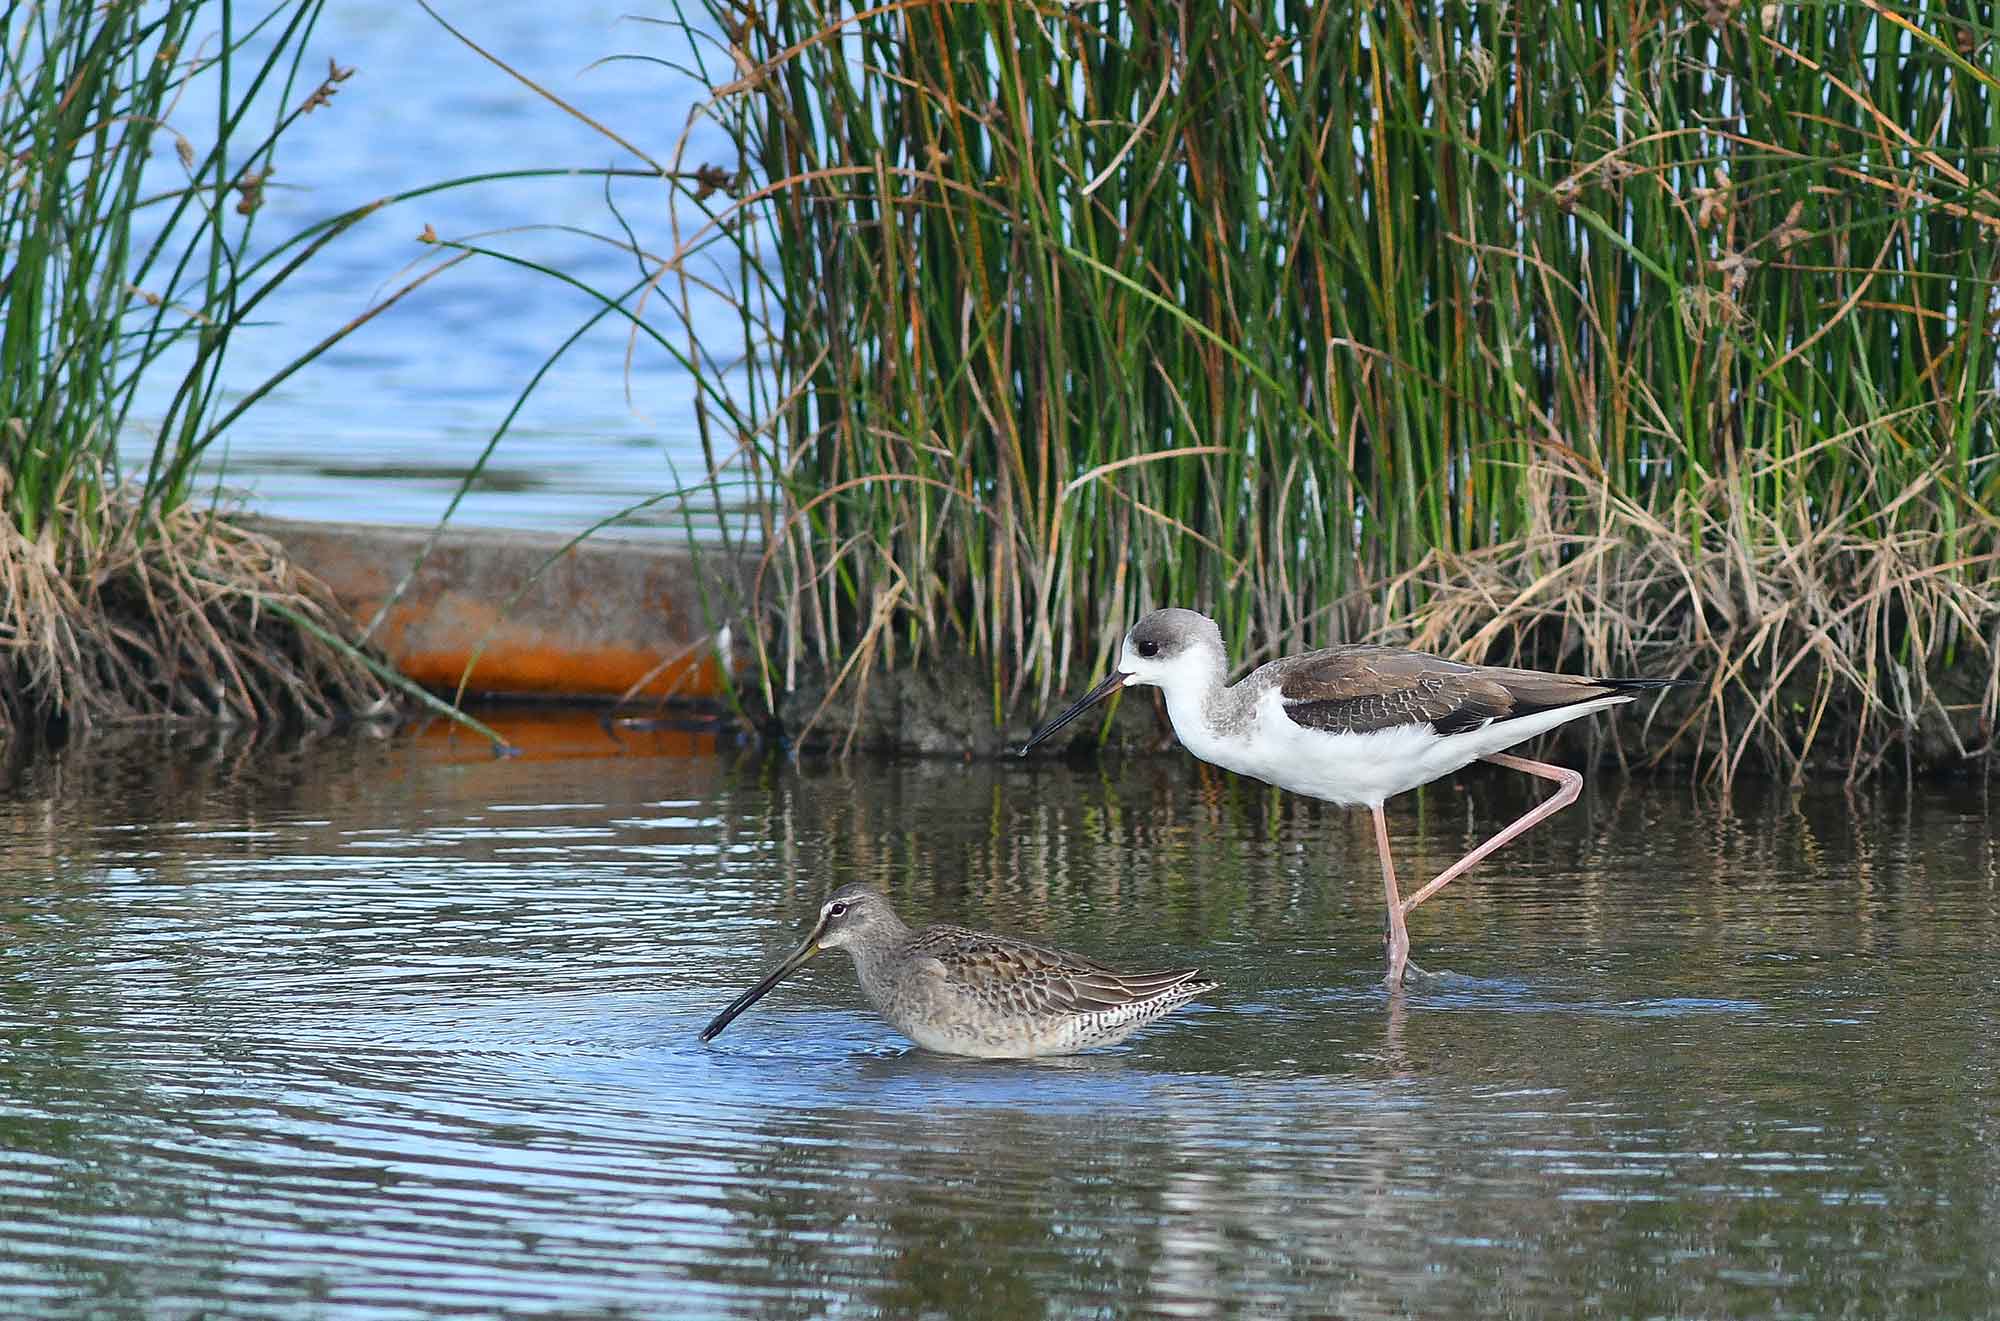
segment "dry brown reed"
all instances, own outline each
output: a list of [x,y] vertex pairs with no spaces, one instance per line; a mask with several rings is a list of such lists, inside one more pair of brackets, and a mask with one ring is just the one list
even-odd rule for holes
[[275,540],[189,505],[141,510],[137,491],[119,487],[110,516],[86,520],[78,510],[64,510],[30,540],[10,520],[0,519],[0,741],[53,724],[75,731],[106,723],[189,718],[267,723],[322,722],[389,711],[390,692],[354,659],[355,628],[322,584],[292,563]]
[[[1658,673],[1698,680],[1698,699],[1665,705],[1673,720],[1639,737],[1649,759],[1681,755],[1726,781],[1747,766],[1797,782],[1811,769],[1833,766],[1858,781],[1899,755],[1901,768],[1958,764],[1991,755],[2000,693],[2000,549],[1989,534],[1970,553],[1943,513],[1958,502],[1942,460],[1883,500],[1864,491],[1846,508],[1823,510],[1802,497],[1767,505],[1746,496],[1774,467],[1793,466],[1785,488],[1802,493],[1821,485],[1809,470],[1824,450],[1781,457],[1745,455],[1742,472],[1712,475],[1659,511],[1637,502],[1576,462],[1541,456],[1530,468],[1531,528],[1516,539],[1472,553],[1431,551],[1382,595],[1422,601],[1408,616],[1389,619],[1363,605],[1356,632],[1474,661],[1557,656],[1580,671],[1603,674]],[[1838,458],[1845,474],[1875,479],[1865,459]],[[1886,534],[1872,524],[1885,507],[1905,524]]]

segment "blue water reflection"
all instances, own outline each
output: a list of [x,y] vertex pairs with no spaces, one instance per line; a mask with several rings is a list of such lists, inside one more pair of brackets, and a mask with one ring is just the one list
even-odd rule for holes
[[[433,524],[532,374],[600,305],[554,279],[479,257],[426,284],[252,407],[210,456],[205,475],[247,494],[250,509],[277,517]],[[636,166],[641,162],[474,54],[412,3],[330,4],[307,48],[306,70],[316,76],[330,59],[355,70],[329,106],[303,118],[284,137],[255,231],[264,245],[352,207],[454,176],[534,169]],[[689,374],[614,318],[598,325],[547,374],[454,518],[459,524],[573,531],[704,474]],[[575,176],[498,181],[435,193],[376,213],[320,253],[259,310],[258,324],[232,340],[225,382],[239,396],[436,261],[437,250],[417,241],[423,229],[549,264],[610,292],[634,283],[634,259],[591,236],[618,234],[602,179]],[[709,84],[652,62],[708,60],[716,82],[732,76],[671,26],[632,19],[629,7],[586,0],[561,9],[511,0],[493,4],[443,3],[440,11],[469,36],[661,161],[669,161],[685,131],[687,168],[713,163],[736,169],[735,151],[711,122],[689,118]],[[651,252],[672,251],[663,182],[623,179],[608,194]],[[725,360],[741,353],[741,324],[723,300],[697,289],[690,300],[695,336]],[[142,399],[122,448],[128,463],[142,465],[174,385],[163,372]],[[682,530],[677,509],[652,509],[621,526],[627,536]],[[651,322],[684,347],[689,332],[661,301],[676,288],[651,298]],[[198,138],[200,83],[173,122]],[[162,150],[154,169],[174,170],[173,152]]]

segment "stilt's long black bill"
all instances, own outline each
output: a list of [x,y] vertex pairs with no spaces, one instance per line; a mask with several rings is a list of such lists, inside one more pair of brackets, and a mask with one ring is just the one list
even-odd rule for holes
[[700,1041],[707,1042],[717,1036],[736,1018],[777,985],[782,980],[807,962],[819,952],[818,940],[823,930],[817,925],[811,935],[780,964],[751,989],[736,999],[715,1017],[699,1035]]
[[1109,697],[1122,687],[1129,675],[1115,670],[1060,714],[1034,731],[1028,740],[1020,749],[1018,755],[1024,756],[1035,747],[1075,720],[1091,707]]

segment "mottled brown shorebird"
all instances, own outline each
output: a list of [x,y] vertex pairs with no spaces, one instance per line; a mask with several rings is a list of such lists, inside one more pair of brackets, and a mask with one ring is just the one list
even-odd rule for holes
[[[1637,693],[1692,681],[1654,678],[1605,679],[1460,663],[1421,653],[1370,645],[1335,646],[1269,662],[1233,685],[1226,685],[1227,659],[1217,623],[1205,615],[1185,609],[1163,609],[1144,616],[1127,634],[1116,669],[1064,711],[1035,731],[1020,752],[1025,753],[1124,686],[1159,686],[1176,735],[1189,751],[1205,761],[1300,794],[1345,806],[1370,807],[1387,903],[1387,986],[1398,989],[1410,964],[1406,919],[1411,910],[1514,838],[1576,799],[1583,779],[1576,771],[1504,753],[1510,747],[1591,712],[1632,701]],[[1384,801],[1480,759],[1552,780],[1558,791],[1404,899],[1398,893],[1383,809]]]
[[923,1048],[944,1053],[985,1058],[1019,1058],[1060,1055],[1120,1042],[1147,1024],[1219,986],[1193,969],[1124,973],[1084,957],[1021,940],[948,925],[932,925],[913,933],[882,895],[858,883],[836,890],[822,906],[816,925],[800,945],[768,975],[717,1015],[699,1035],[707,1042],[786,977],[824,949],[843,948],[851,955],[864,996],[897,1030]]

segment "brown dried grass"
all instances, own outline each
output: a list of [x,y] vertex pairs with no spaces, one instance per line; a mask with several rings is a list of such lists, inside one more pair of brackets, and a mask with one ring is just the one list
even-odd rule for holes
[[[1368,635],[1466,659],[1549,664],[1597,674],[1654,674],[1698,680],[1698,700],[1660,706],[1676,720],[1670,735],[1645,739],[1651,760],[1685,757],[1725,784],[1748,765],[1797,782],[1814,767],[1839,766],[1850,784],[1867,778],[1900,753],[1904,768],[1991,759],[2000,693],[2000,522],[1989,513],[1971,526],[1950,516],[1965,507],[1965,493],[1947,488],[1953,465],[1943,458],[1895,492],[1873,489],[1881,474],[1865,450],[1822,446],[1780,459],[1755,452],[1683,489],[1666,508],[1648,508],[1568,456],[1543,451],[1528,465],[1529,530],[1518,539],[1470,554],[1433,551],[1371,600],[1420,600],[1408,617],[1365,621]],[[1866,481],[1833,507],[1812,493],[1840,489],[1812,469],[1832,463]],[[1790,494],[1775,504],[1753,496],[1774,486]]]
[[53,726],[73,730],[111,723],[189,718],[260,723],[320,723],[390,711],[390,693],[356,652],[342,647],[356,632],[325,586],[291,562],[277,542],[205,509],[141,507],[136,490],[111,490],[100,509],[72,508],[30,540],[11,520],[0,519],[0,738]]

